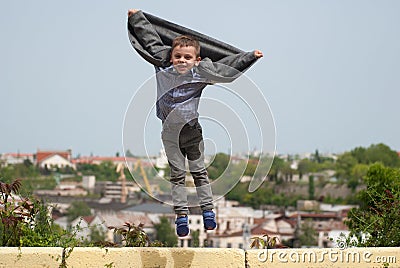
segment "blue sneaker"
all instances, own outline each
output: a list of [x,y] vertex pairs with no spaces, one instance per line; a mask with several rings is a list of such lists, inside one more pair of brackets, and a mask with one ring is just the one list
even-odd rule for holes
[[183,237],[188,235],[189,233],[188,216],[186,215],[187,216],[182,216],[177,218],[175,222],[176,226],[176,232],[179,237]]
[[203,211],[203,221],[205,230],[213,230],[215,229],[217,224],[216,225],[215,213],[213,211],[209,210],[205,211]]

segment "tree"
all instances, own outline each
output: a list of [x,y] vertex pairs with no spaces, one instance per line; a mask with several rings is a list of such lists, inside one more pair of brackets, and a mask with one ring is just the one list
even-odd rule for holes
[[104,161],[98,165],[94,164],[85,164],[85,163],[77,165],[77,170],[83,174],[84,175],[92,175],[96,176],[96,180],[103,181],[109,180],[112,181],[117,181],[119,175],[116,171],[116,166],[113,162],[109,161]]
[[72,222],[74,220],[79,217],[87,216],[91,215],[91,210],[90,208],[85,202],[81,201],[73,201],[67,211],[67,216],[68,222]]
[[400,167],[400,159],[396,151],[390,149],[387,145],[381,143],[376,145],[372,144],[369,148],[357,147],[349,152],[343,154],[338,158],[336,168],[336,175],[339,179],[346,180],[352,179],[354,183],[354,177],[352,177],[352,170],[355,165],[359,164],[370,165],[378,162],[388,167]]
[[348,219],[345,223],[349,228],[351,237],[355,236],[357,239],[356,245],[364,247],[400,247],[400,223],[399,219],[400,215],[400,169],[385,167],[381,164],[374,164],[368,170],[365,180],[367,188],[359,192],[357,196],[360,201],[360,207],[349,210]]
[[288,161],[284,161],[281,167],[281,171],[284,181],[291,181],[293,176],[293,169],[291,167],[290,163]]
[[216,154],[214,159],[210,166],[207,168],[208,174],[211,179],[216,179],[220,177],[226,169],[228,166],[230,160],[230,156],[226,154],[222,153],[217,153],[219,154]]
[[350,177],[347,184],[350,189],[352,189],[352,191],[355,191],[356,187],[361,183],[364,177],[367,173],[369,166],[365,164],[356,164],[352,169],[350,175]]
[[100,228],[99,226],[91,226],[90,229],[90,241],[96,243],[94,242],[98,242],[105,241],[106,235],[105,231]]
[[259,163],[260,162],[256,159],[249,159],[249,161],[248,161],[243,175],[246,176],[250,176],[250,177],[254,176],[254,174],[256,170]]
[[301,179],[303,175],[308,173],[315,172],[316,170],[316,163],[306,158],[302,159],[301,159],[298,164],[298,170],[300,179]]
[[317,245],[317,233],[315,229],[314,228],[312,220],[308,219],[301,224],[300,231],[300,233],[298,237],[299,240],[301,245],[304,246],[313,246]]
[[166,246],[171,247],[176,246],[178,242],[177,236],[175,235],[175,231],[172,227],[167,217],[160,217],[160,221],[158,224],[154,224],[154,226],[156,230],[156,239],[161,242]]
[[194,247],[199,247],[200,243],[199,237],[200,233],[200,231],[198,230],[193,230],[191,231],[192,241],[193,242],[192,245]]
[[273,160],[270,171],[268,176],[269,176],[270,181],[277,181],[280,179],[279,177],[284,169],[285,163],[286,162],[282,159],[278,157],[275,157]]
[[307,198],[297,194],[293,194],[289,195],[284,193],[278,193],[277,191],[276,184],[271,182],[270,183],[262,184],[255,192],[249,193],[247,190],[249,186],[249,182],[245,183],[239,183],[227,194],[226,198],[230,200],[234,200],[238,201],[241,205],[250,206],[256,209],[260,208],[261,205],[265,205],[290,206],[295,206],[297,200]]
[[309,199],[312,200],[314,199],[315,189],[314,180],[314,176],[312,175],[310,175],[309,178],[308,191],[309,195]]
[[336,174],[337,178],[343,180],[347,180],[351,175],[351,171],[354,166],[358,163],[357,158],[354,157],[351,152],[346,152],[338,157],[336,164]]
[[372,145],[368,148],[366,150],[366,154],[365,156],[366,160],[365,164],[370,164],[378,162],[382,163],[384,166],[391,167],[400,167],[400,159],[396,151],[390,149],[390,147],[384,144],[380,143],[381,144]]
[[321,158],[319,154],[319,152],[320,151],[316,150],[314,156],[314,161],[318,163],[321,163],[322,162]]
[[369,148],[358,147],[354,149],[350,152],[352,156],[356,159],[358,163],[365,164],[371,164],[379,162],[389,167],[400,167],[400,159],[396,151],[390,149],[390,147],[382,143],[378,144],[372,144]]

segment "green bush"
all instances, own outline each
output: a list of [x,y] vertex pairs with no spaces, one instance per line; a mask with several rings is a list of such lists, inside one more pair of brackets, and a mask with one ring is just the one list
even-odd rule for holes
[[358,193],[358,198],[360,202],[360,207],[351,209],[346,222],[351,232],[349,237],[356,237],[352,245],[364,247],[399,247],[400,245],[400,189],[400,170],[395,168],[385,167],[381,164],[374,164],[368,170],[365,180],[367,188]]
[[40,201],[33,198],[22,198],[22,200],[17,200],[16,197],[19,193],[21,186],[21,181],[18,179],[10,183],[0,182],[0,246],[5,246],[16,247],[25,246],[29,247],[33,246],[44,247],[69,247],[79,245],[80,241],[75,238],[75,233],[70,231],[63,230],[60,226],[56,225],[51,218],[47,207]]

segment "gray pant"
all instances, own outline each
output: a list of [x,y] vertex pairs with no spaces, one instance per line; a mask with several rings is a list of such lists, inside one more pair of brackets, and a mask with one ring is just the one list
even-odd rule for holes
[[187,191],[185,187],[186,167],[185,163],[187,157],[190,172],[193,177],[200,206],[202,210],[210,210],[214,208],[211,187],[209,181],[207,172],[204,163],[204,146],[202,134],[202,129],[199,123],[195,120],[190,123],[184,124],[163,124],[162,139],[171,171],[171,175],[172,197],[175,213],[180,214],[188,214],[188,198]]

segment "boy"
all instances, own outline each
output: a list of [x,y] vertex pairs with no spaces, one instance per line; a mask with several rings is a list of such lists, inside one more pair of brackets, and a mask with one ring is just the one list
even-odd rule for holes
[[221,56],[217,63],[207,58],[202,60],[200,54],[200,43],[195,37],[183,35],[173,38],[171,46],[165,45],[158,33],[140,10],[133,9],[128,11],[128,25],[132,44],[141,56],[154,65],[156,70],[157,90],[157,100],[156,105],[157,115],[162,121],[162,140],[166,153],[171,171],[172,195],[175,212],[177,216],[175,221],[177,235],[181,237],[189,235],[187,193],[185,187],[186,168],[185,163],[187,158],[189,165],[189,170],[194,180],[197,194],[202,211],[204,227],[208,231],[216,228],[216,223],[211,188],[204,162],[204,151],[202,129],[198,121],[198,111],[199,102],[202,91],[207,85],[217,82],[229,82],[235,79],[258,59],[264,55],[258,50],[251,52],[241,52],[233,55]]

